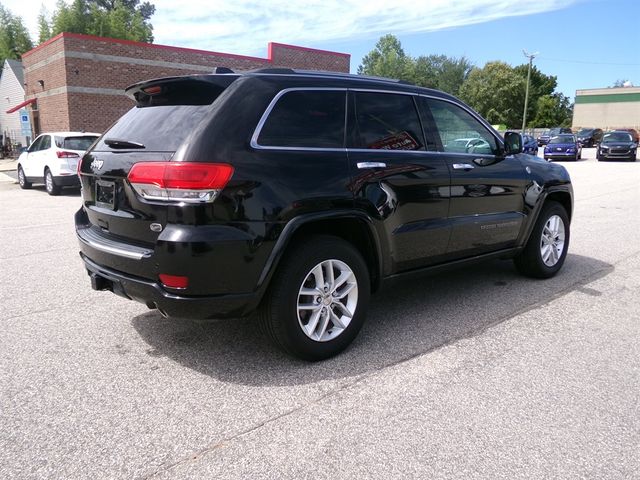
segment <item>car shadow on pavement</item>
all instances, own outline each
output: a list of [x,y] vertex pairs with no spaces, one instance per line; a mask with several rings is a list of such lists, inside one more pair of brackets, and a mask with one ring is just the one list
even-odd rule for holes
[[132,325],[149,346],[147,355],[167,357],[184,366],[222,381],[250,385],[294,385],[361,376],[450,344],[462,339],[476,336],[493,326],[509,320],[520,313],[540,307],[556,298],[576,290],[593,296],[600,292],[584,286],[612,272],[614,266],[592,258],[570,254],[561,273],[550,280],[535,280],[521,277],[509,261],[496,261],[432,276],[403,281],[373,296],[367,320],[361,332],[349,349],[337,357],[318,363],[308,363],[290,357],[277,350],[260,330],[256,317],[210,322],[201,322],[179,319],[165,319],[155,310],[132,318]]

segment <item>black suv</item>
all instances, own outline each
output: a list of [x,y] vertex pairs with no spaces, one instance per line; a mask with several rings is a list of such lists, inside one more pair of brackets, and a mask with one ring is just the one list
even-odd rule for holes
[[603,130],[599,128],[583,128],[576,134],[578,142],[580,143],[582,147],[592,147],[596,146],[602,140],[603,134]]
[[508,131],[504,140],[475,112],[451,95],[390,80],[279,69],[236,74],[232,72],[151,80],[125,89],[136,104],[85,155],[79,167],[83,204],[74,218],[82,256],[94,289],[105,290],[142,302],[168,316],[195,318],[239,317],[257,310],[266,332],[286,352],[313,361],[334,355],[350,344],[363,324],[371,293],[401,274],[432,270],[484,258],[513,258],[522,273],[541,278],[556,275],[566,258],[573,201],[570,178],[564,167],[522,154],[521,135]]

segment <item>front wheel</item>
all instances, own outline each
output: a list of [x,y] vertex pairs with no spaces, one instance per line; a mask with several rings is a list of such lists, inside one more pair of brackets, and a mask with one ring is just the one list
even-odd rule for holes
[[31,188],[32,184],[31,183],[27,181],[25,174],[22,167],[20,165],[18,168],[18,179],[19,185],[21,189],[27,189]]
[[305,360],[316,361],[331,357],[343,351],[355,338],[364,322],[370,296],[370,284],[368,268],[361,254],[349,243],[339,238],[328,236],[316,236],[305,240],[288,251],[274,278],[260,311],[260,320],[265,331],[275,344],[289,354]]
[[552,201],[545,204],[538,218],[524,250],[513,260],[519,272],[524,275],[536,278],[550,278],[558,272],[564,263],[569,245],[570,233],[569,219],[565,209],[561,204]]

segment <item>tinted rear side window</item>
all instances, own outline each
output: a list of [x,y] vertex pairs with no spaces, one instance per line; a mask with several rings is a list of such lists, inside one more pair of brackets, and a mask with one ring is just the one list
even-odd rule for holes
[[287,92],[280,97],[270,113],[259,134],[257,141],[260,146],[310,148],[344,148],[346,91],[318,90],[301,90]]
[[95,150],[112,150],[109,146],[104,143],[104,139],[115,139],[138,143],[144,145],[146,151],[159,151],[172,152],[176,151],[186,138],[203,120],[211,110],[211,105],[173,105],[169,106],[135,107],[128,112],[105,134],[97,145]]
[[348,146],[352,148],[367,149],[400,150],[424,150],[424,141],[421,126],[416,108],[412,96],[406,95],[382,93],[354,92],[354,121],[349,130],[349,137]]

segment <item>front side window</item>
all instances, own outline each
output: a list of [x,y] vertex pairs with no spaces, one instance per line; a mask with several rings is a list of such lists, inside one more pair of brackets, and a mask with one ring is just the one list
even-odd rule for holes
[[39,150],[46,150],[50,148],[51,146],[51,137],[48,135],[43,136],[43,137],[39,147]]
[[346,91],[320,90],[302,90],[287,92],[280,97],[271,111],[258,136],[257,143],[262,146],[305,148],[344,148]]
[[29,152],[32,152],[39,151],[43,140],[44,136],[39,136],[41,137],[36,138],[29,148],[28,149]]
[[349,132],[347,145],[351,148],[366,149],[397,150],[425,150],[422,129],[414,101],[412,96],[388,93],[360,92],[355,92],[353,98],[354,115],[351,115],[352,123],[349,128]]
[[464,109],[452,103],[429,98],[425,100],[440,138],[443,152],[496,155],[500,151],[495,137],[480,122]]

